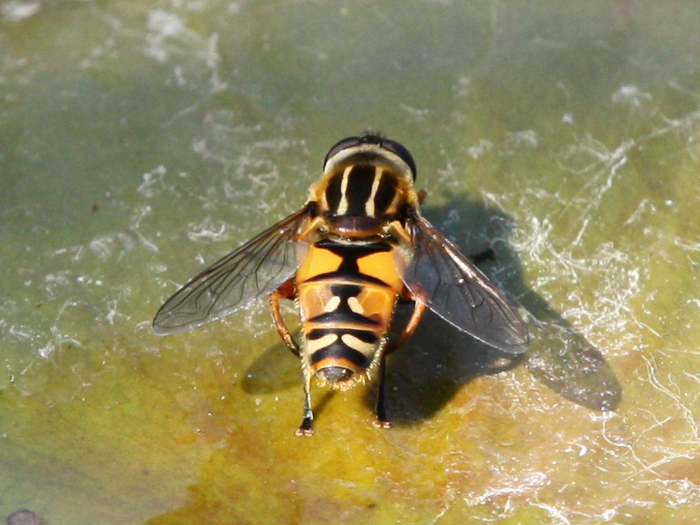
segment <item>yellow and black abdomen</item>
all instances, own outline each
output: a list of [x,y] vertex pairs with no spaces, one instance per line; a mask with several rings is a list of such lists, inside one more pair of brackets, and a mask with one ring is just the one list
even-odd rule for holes
[[404,286],[394,264],[394,247],[386,242],[335,241],[326,239],[311,246],[297,273],[297,290],[303,336],[302,360],[305,367],[336,387],[349,386],[348,380],[355,378],[362,379],[366,371],[380,358],[397,299]]

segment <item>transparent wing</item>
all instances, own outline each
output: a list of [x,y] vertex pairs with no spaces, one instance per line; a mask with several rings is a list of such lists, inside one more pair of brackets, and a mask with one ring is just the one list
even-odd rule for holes
[[303,208],[273,226],[205,270],[185,285],[164,303],[154,318],[153,329],[156,334],[163,335],[175,333],[197,327],[228,315],[244,307],[257,297],[269,293],[294,275],[297,265],[296,243],[294,237],[307,214],[307,209]]
[[447,239],[441,234],[423,217],[416,215],[412,222],[414,250],[410,255],[403,281],[410,291],[424,302],[433,311],[449,323],[479,340],[507,353],[518,354],[525,352],[529,341],[528,329],[518,313],[516,305],[501,291]]

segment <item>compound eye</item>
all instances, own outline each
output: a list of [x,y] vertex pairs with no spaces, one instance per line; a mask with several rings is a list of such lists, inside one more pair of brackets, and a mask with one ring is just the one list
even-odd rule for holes
[[354,136],[343,139],[334,145],[329,151],[324,159],[323,168],[324,172],[329,161],[345,149],[352,148],[364,144],[374,144],[382,148],[395,154],[409,166],[413,180],[415,183],[417,172],[416,164],[411,154],[403,145],[398,142],[385,138],[380,135],[369,132],[359,136]]
[[343,150],[348,149],[346,148],[354,147],[364,142],[363,138],[359,137],[353,136],[341,140],[332,147],[331,147],[326,156],[323,163],[323,167],[324,171],[327,164],[329,160]]
[[385,149],[392,152],[398,156],[408,165],[411,170],[414,183],[417,175],[417,168],[414,160],[408,149],[398,142],[384,138],[381,142],[381,146]]

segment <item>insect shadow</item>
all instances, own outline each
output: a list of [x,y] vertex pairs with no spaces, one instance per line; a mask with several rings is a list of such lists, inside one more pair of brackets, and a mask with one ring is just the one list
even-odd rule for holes
[[[621,402],[621,390],[618,380],[599,350],[577,331],[537,293],[526,286],[522,277],[522,268],[516,253],[509,247],[507,239],[513,228],[513,220],[501,211],[470,200],[465,195],[451,195],[445,205],[438,207],[424,206],[423,214],[467,255],[479,254],[492,249],[495,256],[478,263],[480,268],[523,307],[531,338],[528,351],[520,356],[504,354],[466,334],[428,310],[413,337],[387,359],[386,382],[388,419],[398,424],[413,424],[431,417],[450,401],[456,392],[477,377],[497,373],[520,365],[525,366],[538,380],[566,399],[591,409],[602,411],[614,410]],[[267,393],[302,385],[298,361],[281,341],[263,353],[248,369],[242,386],[247,393]],[[410,312],[398,306],[393,331],[399,331]],[[368,390],[367,405],[373,407],[376,391]],[[328,399],[327,395],[318,397],[319,411]],[[280,353],[287,354],[286,358],[280,358]]]

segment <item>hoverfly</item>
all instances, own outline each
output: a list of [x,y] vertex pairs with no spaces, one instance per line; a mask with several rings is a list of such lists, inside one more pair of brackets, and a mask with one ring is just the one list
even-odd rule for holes
[[[526,350],[529,340],[527,327],[517,312],[517,306],[420,214],[420,195],[414,188],[417,167],[409,151],[398,142],[367,132],[361,136],[342,139],[326,155],[320,180],[310,188],[310,196],[304,206],[206,269],[176,292],[159,310],[153,322],[153,330],[160,335],[171,334],[197,327],[235,312],[261,296],[268,296],[276,330],[292,352],[301,359],[304,388],[303,420],[297,435],[312,435],[311,378],[333,389],[345,389],[366,380],[375,369],[379,381],[375,425],[389,427],[384,406],[384,367],[386,357],[413,335],[427,307],[463,332],[505,353],[520,354]],[[301,320],[301,344],[293,338],[280,312],[280,299],[295,299]],[[412,304],[412,312],[401,333],[391,341],[388,331],[398,301]]]

